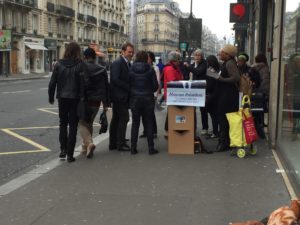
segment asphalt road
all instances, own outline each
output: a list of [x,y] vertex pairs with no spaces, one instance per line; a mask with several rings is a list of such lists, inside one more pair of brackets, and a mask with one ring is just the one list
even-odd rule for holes
[[15,177],[57,156],[59,151],[58,134],[58,127],[57,102],[53,105],[48,104],[47,89],[49,78],[44,79],[22,80],[11,82],[0,82],[0,102],[1,100],[0,114],[0,185]]

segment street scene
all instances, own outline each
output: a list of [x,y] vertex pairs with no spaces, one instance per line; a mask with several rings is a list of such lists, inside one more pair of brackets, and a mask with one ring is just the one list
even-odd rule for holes
[[292,0],[241,1],[231,0],[226,2],[197,0],[85,0],[68,1],[2,0],[0,6],[0,225],[94,225],[98,224],[113,225],[224,225],[275,225],[300,223],[300,156],[299,151],[300,141],[300,52],[300,1]]

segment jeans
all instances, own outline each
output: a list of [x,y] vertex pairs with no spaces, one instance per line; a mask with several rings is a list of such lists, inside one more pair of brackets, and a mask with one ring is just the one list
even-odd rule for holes
[[[77,110],[78,100],[76,99],[59,98],[58,100],[59,116],[59,138],[61,149],[62,151],[66,151],[68,156],[73,156],[74,152],[74,147],[75,149],[77,131],[78,121]],[[69,125],[69,130],[68,128]]]

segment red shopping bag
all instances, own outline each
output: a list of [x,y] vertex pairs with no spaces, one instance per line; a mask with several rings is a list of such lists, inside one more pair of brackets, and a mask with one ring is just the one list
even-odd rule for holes
[[254,119],[251,114],[247,117],[243,111],[243,122],[242,120],[244,132],[247,145],[248,144],[250,144],[256,140],[257,140],[258,136],[255,127]]

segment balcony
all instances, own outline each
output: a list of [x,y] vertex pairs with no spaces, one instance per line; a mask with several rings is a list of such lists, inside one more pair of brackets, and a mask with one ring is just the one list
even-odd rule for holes
[[55,5],[53,3],[49,2],[47,2],[47,11],[49,12],[53,12],[54,14],[55,10]]
[[92,24],[97,25],[97,18],[93,16],[87,15],[86,18],[86,22]]
[[156,28],[155,27],[154,32],[159,32],[159,30],[160,29]]
[[9,0],[5,1],[6,3],[15,4],[26,7],[31,8],[37,8],[37,0]]
[[71,8],[61,5],[57,5],[56,9],[56,13],[63,17],[67,17],[74,18],[75,16],[75,11]]
[[84,15],[80,13],[77,13],[77,19],[82,22],[84,22]]
[[113,30],[119,31],[120,30],[120,26],[118,24],[111,22],[109,28]]
[[101,20],[101,23],[100,23],[102,27],[107,28],[108,28],[109,25],[107,21]]

